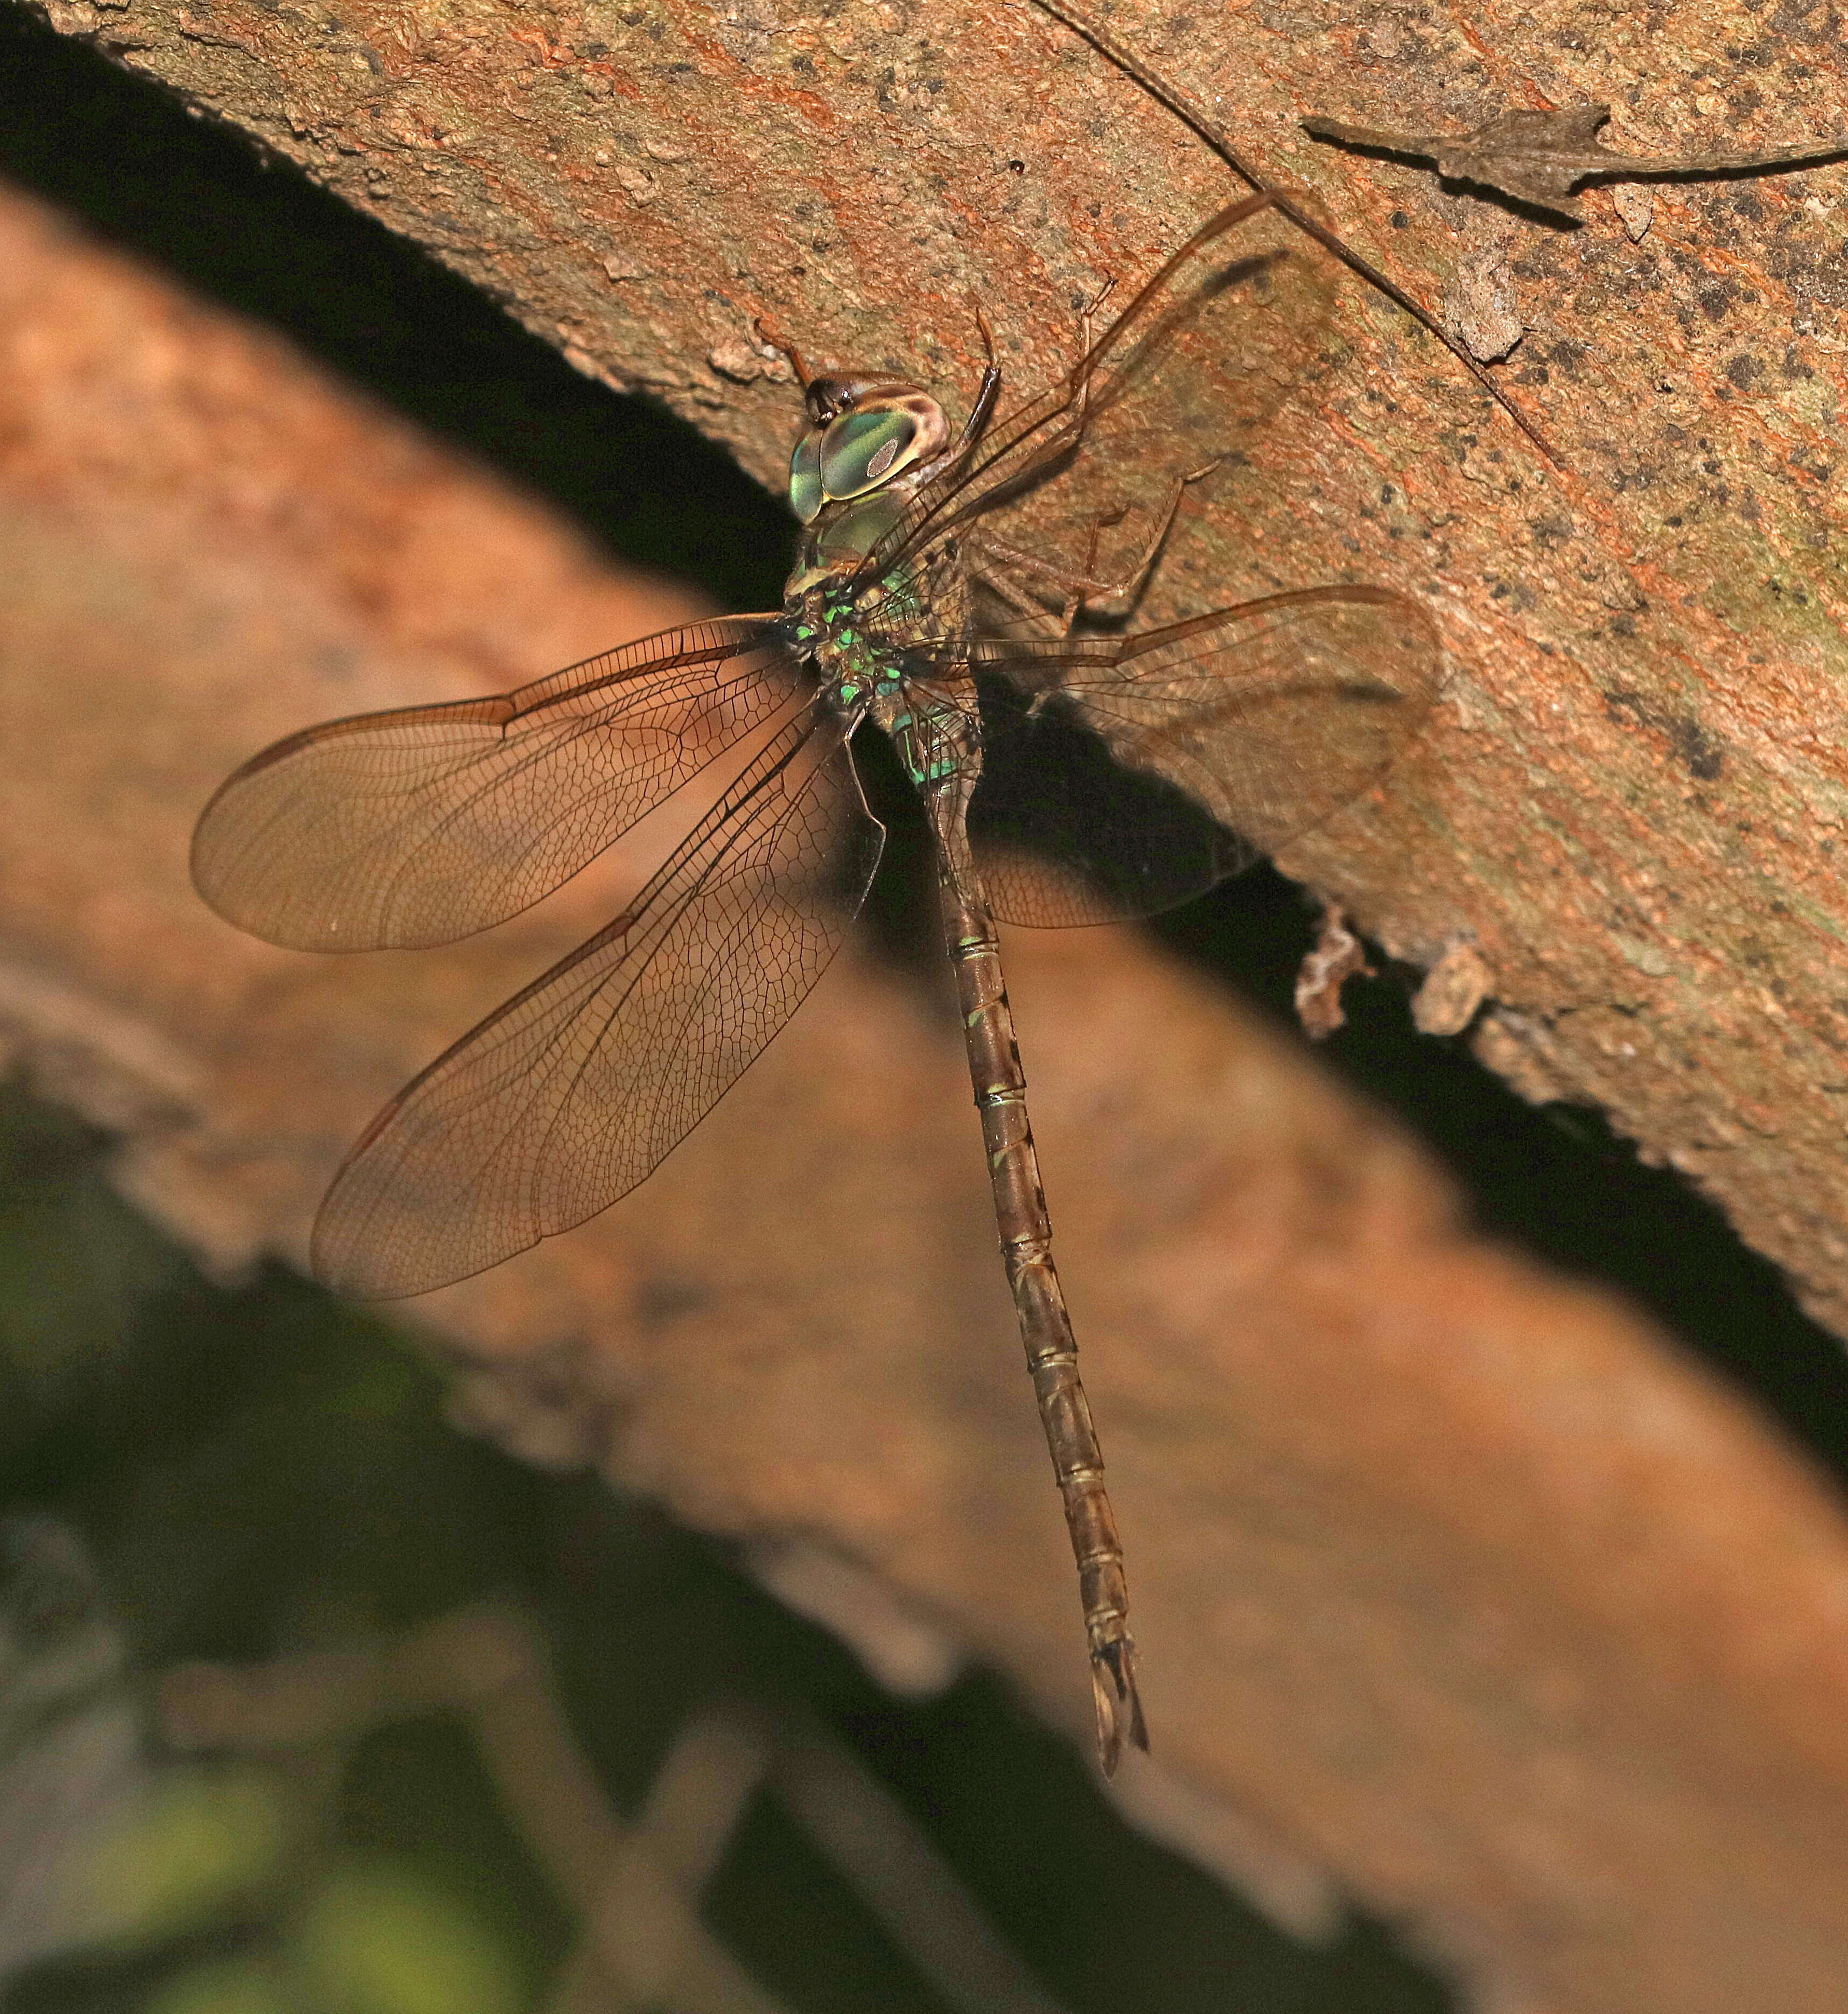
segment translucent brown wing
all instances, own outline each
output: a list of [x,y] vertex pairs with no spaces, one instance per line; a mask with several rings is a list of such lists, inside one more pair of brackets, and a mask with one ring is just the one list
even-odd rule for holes
[[984,768],[970,808],[969,828],[992,907],[1005,920],[1048,926],[1151,915],[1196,896],[1260,855],[1270,855],[1322,822],[1381,776],[1420,731],[1441,683],[1441,655],[1434,624],[1418,604],[1383,588],[1332,586],[1274,596],[1140,634],[1055,640],[979,640],[965,646],[981,693]]
[[1286,399],[1317,370],[1334,289],[1327,263],[1309,256],[1288,226],[1241,202],[1216,214],[1137,292],[1070,371],[1041,394],[997,419],[969,459],[928,482],[894,517],[859,569],[861,579],[888,580],[935,543],[999,511],[1006,536],[1034,550],[1082,559],[1083,535],[1098,513],[1156,505],[1177,473],[1237,454]]
[[504,696],[373,714],[333,722],[280,741],[235,772],[208,804],[194,834],[192,871],[200,894],[220,914],[246,931],[288,946],[335,951],[450,942],[514,915],[553,891],[712,760],[790,701],[798,674],[765,616],[729,618],[664,633],[584,662]]
[[864,807],[839,722],[816,704],[780,728],[621,916],[457,1043],[385,1108],[352,1152],[329,1190],[315,1228],[312,1254],[317,1276],[341,1292],[381,1299],[415,1294],[472,1274],[594,1215],[643,1180],[714,1105],[793,1014],[829,962],[866,891],[884,834]]

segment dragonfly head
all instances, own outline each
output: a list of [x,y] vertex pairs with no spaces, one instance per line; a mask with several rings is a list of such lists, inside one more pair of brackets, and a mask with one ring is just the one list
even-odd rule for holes
[[790,489],[792,505],[804,523],[812,523],[827,504],[861,498],[890,484],[903,474],[933,461],[950,443],[950,427],[940,405],[922,390],[896,380],[831,374],[808,378],[804,387],[809,424],[797,442],[792,458]]

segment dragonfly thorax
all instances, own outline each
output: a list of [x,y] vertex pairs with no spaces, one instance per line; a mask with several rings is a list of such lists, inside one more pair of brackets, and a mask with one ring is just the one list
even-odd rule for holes
[[847,582],[836,579],[811,585],[792,598],[789,608],[795,642],[812,660],[832,697],[844,713],[861,713],[874,698],[888,697],[901,690],[904,676],[902,645],[886,636],[879,622],[879,590],[858,595]]
[[[890,740],[906,772],[921,789],[928,789],[965,770],[972,777],[980,762],[973,729],[972,695],[962,694],[962,680],[935,668],[922,676],[907,656],[906,641],[917,640],[898,614],[908,603],[877,584],[858,591],[843,580],[811,586],[789,604],[790,635],[820,674],[826,696],[839,717],[851,722],[868,719]],[[888,613],[899,623],[896,630],[886,629],[878,618]]]

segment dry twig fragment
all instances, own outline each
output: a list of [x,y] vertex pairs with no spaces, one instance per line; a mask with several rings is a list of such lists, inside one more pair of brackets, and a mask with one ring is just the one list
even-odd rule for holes
[[1456,337],[1421,304],[1300,205],[1295,195],[1264,177],[1235,147],[1226,128],[1195,101],[1156,73],[1129,47],[1065,0],[1033,0],[1037,5],[1091,45],[1105,59],[1187,126],[1253,189],[1270,195],[1279,211],[1416,321],[1454,355],[1485,392],[1499,403],[1548,460],[1559,465],[1559,458],[1548,439]]
[[1609,104],[1597,104],[1544,110],[1510,109],[1463,136],[1420,134],[1348,125],[1316,116],[1302,120],[1302,128],[1314,138],[1333,143],[1393,154],[1433,164],[1442,179],[1483,185],[1531,204],[1577,218],[1580,201],[1577,185],[1592,177],[1608,180],[1743,174],[1811,165],[1848,155],[1848,136],[1760,153],[1635,156],[1607,149],[1595,137],[1611,116]]
[[776,1715],[743,1703],[712,1706],[686,1720],[656,1774],[639,1821],[629,1824],[613,1813],[557,1697],[547,1640],[514,1607],[486,1602],[341,1651],[309,1653],[244,1667],[201,1662],[170,1668],[156,1693],[162,1733],[177,1750],[268,1753],[330,1743],[347,1749],[367,1732],[433,1710],[453,1712],[469,1725],[506,1810],[562,1901],[582,1920],[583,1940],[566,1966],[550,2014],[611,2014],[644,2005],[667,2014],[784,2014],[785,2003],[761,1988],[699,1919],[701,1894],[718,1873],[747,1804],[765,1779],[948,2006],[971,2014],[1063,2014],[1063,2009],[998,1933],[908,1813],[843,1744],[793,1711]]

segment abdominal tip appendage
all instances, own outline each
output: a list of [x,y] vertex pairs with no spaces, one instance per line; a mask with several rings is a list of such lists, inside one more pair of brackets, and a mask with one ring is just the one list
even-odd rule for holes
[[1147,1753],[1150,1745],[1135,1679],[1133,1646],[1120,1640],[1093,1653],[1091,1668],[1100,1765],[1106,1779],[1114,1776],[1120,1756],[1125,1729],[1133,1745]]

